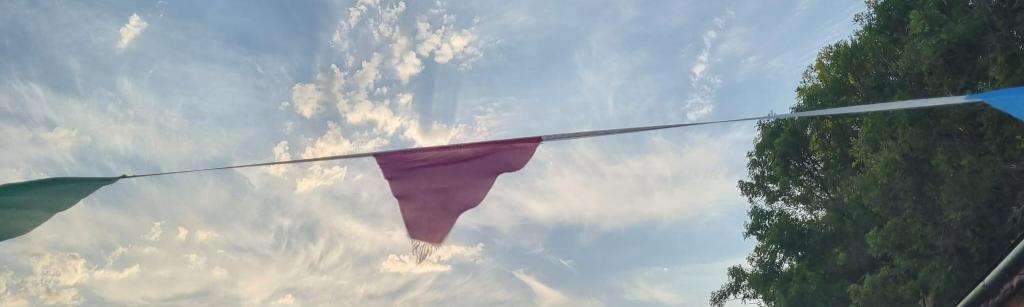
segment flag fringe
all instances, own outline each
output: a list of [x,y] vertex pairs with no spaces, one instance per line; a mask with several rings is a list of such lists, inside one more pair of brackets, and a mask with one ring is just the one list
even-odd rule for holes
[[426,259],[441,247],[441,244],[437,244],[419,240],[411,239],[412,247],[411,253],[416,260],[416,263],[419,264],[426,260]]

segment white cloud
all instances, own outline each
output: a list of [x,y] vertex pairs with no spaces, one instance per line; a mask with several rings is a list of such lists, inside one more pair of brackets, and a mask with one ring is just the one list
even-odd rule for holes
[[374,133],[389,137],[393,135],[400,129],[408,125],[412,120],[411,118],[396,114],[390,107],[384,104],[374,103],[368,100],[358,100],[344,113],[347,123],[352,124],[374,124],[375,129]]
[[165,221],[162,221],[158,222],[153,222],[149,232],[148,234],[144,236],[145,239],[151,241],[157,241],[161,238],[162,232],[162,225]]
[[414,95],[410,93],[401,93],[397,95],[397,100],[399,104],[400,107],[406,107],[410,106],[413,102]]
[[726,10],[724,16],[713,19],[713,28],[705,31],[702,37],[703,43],[703,49],[696,57],[690,71],[690,94],[686,102],[685,109],[687,118],[692,121],[698,120],[711,113],[714,109],[715,92],[721,84],[721,79],[716,75],[708,72],[716,58],[713,52],[722,49],[727,53],[734,53],[741,52],[742,45],[734,40],[727,40],[727,44],[720,46],[716,43],[726,22],[736,15],[730,10]]
[[603,306],[600,302],[592,300],[579,299],[571,297],[545,284],[533,276],[520,269],[520,270],[513,271],[513,275],[522,282],[529,287],[534,296],[534,305],[541,307],[566,306]]
[[187,228],[179,226],[178,228],[177,226],[177,233],[176,237],[179,241],[183,241],[188,239],[187,238],[189,231]]
[[145,30],[148,25],[138,14],[134,14],[129,17],[128,23],[122,26],[119,31],[120,35],[120,38],[117,44],[117,49],[122,50],[126,48]]
[[295,300],[294,296],[290,293],[286,295],[273,302],[272,305],[279,305],[290,306],[295,304]]
[[[280,141],[273,149],[273,153],[275,161],[282,161],[291,160],[291,155],[289,149],[289,145],[287,141]],[[283,176],[288,169],[288,165],[276,165],[268,167],[268,172],[276,176]]]
[[[520,301],[524,291],[502,288],[503,280],[489,269],[474,265],[451,265],[456,273],[434,278],[424,274],[389,274],[380,272],[380,264],[391,254],[408,250],[408,239],[387,186],[369,161],[353,161],[337,168],[327,163],[283,173],[285,179],[299,181],[307,172],[322,173],[327,180],[366,180],[357,185],[338,185],[321,193],[290,194],[295,187],[279,184],[283,179],[264,171],[212,172],[197,176],[166,176],[120,182],[91,196],[73,210],[66,211],[29,236],[5,242],[4,250],[32,255],[58,251],[79,252],[87,276],[73,284],[37,291],[59,301],[77,301],[99,305],[167,305],[198,304],[267,305],[292,295],[296,305],[327,306],[344,299],[359,305],[442,305],[457,303],[476,305],[513,304]],[[0,123],[1,143],[34,145],[4,152],[5,161],[18,161],[0,165],[3,178],[39,178],[51,173],[72,171],[85,174],[183,169],[201,165],[232,164],[265,158],[273,146],[275,159],[377,148],[403,136],[417,119],[413,98],[416,74],[409,73],[409,85],[402,85],[388,42],[372,47],[368,53],[350,52],[337,57],[344,60],[319,73],[313,85],[324,107],[346,100],[370,104],[362,123],[352,124],[346,120],[318,132],[309,127],[324,127],[323,122],[297,121],[287,139],[258,140],[279,133],[280,121],[252,127],[249,120],[231,120],[241,115],[267,119],[243,102],[293,95],[295,82],[289,77],[275,83],[258,81],[250,65],[239,75],[231,66],[247,59],[196,36],[194,43],[216,56],[196,67],[155,56],[153,77],[187,75],[202,81],[182,80],[201,92],[226,93],[237,97],[167,94],[164,87],[132,73],[132,66],[124,66],[109,92],[103,87],[91,88],[80,97],[52,93],[44,84],[8,82],[0,92],[0,110],[18,111],[20,121]],[[76,130],[77,136],[104,135],[90,144],[88,153],[58,155],[47,149],[40,132],[53,129],[55,123]],[[16,269],[4,286],[16,293],[0,299],[1,306],[23,297],[31,304],[41,304],[21,289],[32,272],[27,268],[29,260],[10,256],[0,262]],[[425,124],[410,134],[424,142],[448,139],[443,124]],[[261,62],[265,75],[285,75],[286,64]],[[46,129],[11,129],[43,122]],[[286,115],[296,111],[298,102],[285,104]],[[335,177],[340,171],[362,168],[358,173]],[[466,256],[457,256],[445,264],[471,260]],[[210,101],[224,101],[224,105],[209,109]],[[375,10],[363,17],[377,19]],[[473,278],[459,278],[463,271]],[[86,62],[82,68],[97,68]]]
[[13,293],[17,280],[15,280],[14,273],[6,269],[0,269],[0,306],[10,306],[15,307],[28,306],[28,302],[22,297]]
[[735,182],[743,177],[742,165],[733,163],[744,156],[746,146],[751,137],[745,128],[722,135],[710,135],[691,130],[685,135],[675,137],[670,141],[663,137],[646,135],[647,140],[641,147],[623,140],[608,139],[601,147],[592,142],[553,143],[540,147],[528,166],[522,171],[501,177],[483,205],[476,209],[476,214],[460,221],[463,225],[478,223],[503,229],[516,229],[526,221],[548,225],[584,225],[588,231],[605,232],[645,223],[667,223],[686,218],[714,215],[729,208],[726,204],[741,204],[743,201],[735,190]]
[[410,121],[405,124],[406,129],[402,135],[405,139],[413,141],[418,146],[432,146],[448,144],[464,131],[462,126],[450,127],[441,123],[435,122],[430,125],[425,127],[418,122]]
[[82,302],[78,289],[74,287],[87,279],[89,274],[85,260],[75,253],[48,253],[40,256],[32,257],[30,261],[32,269],[32,274],[24,279],[23,284],[24,291],[30,297],[44,304],[51,305],[55,304],[68,305],[76,305]]
[[184,254],[185,259],[187,259],[189,269],[193,269],[195,270],[200,269],[204,269],[205,265],[207,261],[207,257],[194,253]]
[[297,83],[292,88],[292,101],[297,113],[307,118],[310,118],[316,114],[322,112],[324,109],[321,102],[321,94],[316,85],[314,84],[307,84]]
[[359,21],[360,16],[371,8],[377,6],[379,2],[378,0],[360,0],[351,8],[349,8],[349,17],[347,20],[347,22],[350,27],[354,27]]
[[399,20],[406,11],[406,7],[405,2],[401,1],[387,6],[377,6],[378,14],[375,19],[371,20],[368,24],[371,33],[375,41],[379,43],[390,42],[400,37],[399,28]]
[[513,272],[514,276],[528,286],[533,293],[535,298],[535,306],[570,306],[570,299],[564,294],[559,291],[549,287],[532,276],[526,273],[522,270],[517,270]]
[[[311,158],[371,151],[387,143],[387,139],[379,138],[371,138],[364,135],[354,140],[347,138],[342,132],[340,126],[332,122],[328,122],[328,129],[324,135],[314,140],[310,145],[306,147],[301,155],[302,158]],[[296,192],[304,192],[312,190],[318,187],[329,185],[344,178],[347,170],[346,166],[334,165],[329,167],[324,165],[338,162],[315,162],[308,166],[303,176],[296,181]],[[282,141],[276,148],[281,148]]]
[[[374,138],[366,135],[358,136],[356,140],[351,140],[342,133],[340,126],[332,122],[328,122],[328,129],[324,135],[314,140],[301,154],[302,158],[311,158],[371,151],[387,144],[387,140],[383,138]],[[330,185],[344,178],[348,168],[340,165],[326,166],[325,165],[339,162],[316,162],[309,165],[301,178],[296,180],[295,192],[306,192],[322,186]]]
[[695,78],[699,78],[703,77],[708,64],[710,59],[710,48],[712,43],[717,36],[715,30],[709,30],[704,34],[703,39],[705,48],[702,51],[697,57],[696,61],[691,69],[691,76]]
[[89,138],[80,138],[77,136],[78,132],[76,129],[70,129],[62,127],[55,127],[52,131],[43,133],[40,136],[49,143],[58,148],[65,150],[72,147],[76,142],[89,140]]
[[557,264],[561,265],[567,269],[575,272],[576,270],[574,263],[574,260],[570,259],[563,259],[556,256],[550,255],[546,255],[545,258]]
[[757,56],[750,56],[751,47],[751,42],[756,41],[751,37],[755,34],[748,28],[740,24],[736,24],[723,31],[717,50],[722,58],[741,59],[740,61],[750,61],[749,58]]
[[211,276],[216,279],[221,279],[226,278],[229,273],[225,268],[217,266],[213,268],[211,272]]
[[0,297],[5,297],[8,293],[8,283],[10,283],[10,279],[13,277],[14,273],[7,270],[3,270],[1,271],[0,272]]
[[[161,160],[160,167],[183,168],[197,160],[204,160],[225,149],[234,147],[233,143],[222,138],[194,137],[197,131],[210,132],[204,126],[190,124],[177,109],[158,103],[156,95],[150,95],[126,78],[111,80],[116,89],[95,89],[85,96],[74,96],[54,91],[41,84],[16,78],[4,84],[0,90],[0,101],[10,102],[1,106],[7,112],[23,112],[24,116],[0,123],[0,137],[6,145],[3,158],[19,162],[0,169],[44,170],[31,165],[49,165],[50,172],[66,174],[70,171],[94,175],[113,172],[127,173],[145,170],[155,170],[156,163],[147,168],[137,168],[141,159]],[[83,146],[81,151],[54,150],[54,146]],[[43,126],[41,123],[59,123],[59,129],[50,124],[44,129],[29,129],[25,127]],[[31,175],[38,178],[49,174],[36,173]],[[103,138],[92,139],[95,134]],[[45,155],[40,152],[55,153]]]
[[215,239],[220,236],[216,232],[210,231],[201,230],[197,230],[194,237],[195,237],[196,242],[204,242],[209,241]]
[[677,306],[685,303],[685,298],[680,293],[683,289],[675,289],[668,285],[656,283],[638,276],[627,288],[623,290],[623,298],[633,301],[670,306]]
[[[677,266],[665,267],[651,267],[622,274],[615,279],[620,297],[629,301],[667,306],[696,305],[708,304],[711,291],[717,290],[717,286],[725,282],[727,268],[731,265],[742,263],[743,259],[728,259],[724,261],[705,263],[691,263]],[[732,302],[729,306],[747,305],[740,302]]]
[[137,276],[139,273],[141,267],[137,264],[120,271],[102,269],[96,270],[91,273],[91,277],[97,280],[105,280],[109,281],[114,280],[120,280]]
[[[233,302],[243,305],[266,305],[281,303],[321,306],[331,305],[341,297],[369,305],[440,305],[455,302],[477,305],[514,302],[515,298],[484,270],[468,266],[470,274],[479,275],[467,280],[458,274],[445,281],[422,274],[381,274],[381,268],[365,264],[378,263],[391,251],[407,248],[407,239],[397,226],[382,222],[380,217],[353,217],[350,209],[336,209],[334,204],[303,213],[295,210],[296,204],[284,207],[253,202],[247,204],[252,212],[268,210],[270,220],[239,223],[235,226],[248,225],[245,231],[231,235],[233,240],[210,244],[164,240],[150,244],[144,237],[109,252],[106,258],[113,262],[95,270],[82,256],[54,254],[68,259],[61,261],[49,261],[36,272],[69,272],[58,274],[34,274],[51,276],[48,288],[32,293],[48,295],[52,301],[83,302],[110,305],[144,305],[210,301]],[[469,246],[452,245],[440,250],[431,260],[436,263],[477,262],[482,256],[483,245]],[[197,199],[219,198],[216,192],[188,200],[203,205],[226,206],[215,201]],[[270,196],[277,192],[246,191],[257,195]],[[245,219],[245,212],[234,213],[239,220]],[[32,295],[29,302],[40,301],[39,295]],[[359,280],[359,286],[352,286],[352,280]],[[202,231],[189,231],[202,237]],[[323,218],[332,223],[320,223]],[[256,247],[258,253],[249,252]],[[25,293],[15,293],[18,298]],[[435,291],[439,287],[446,291]]]
[[414,51],[410,50],[408,40],[405,36],[400,36],[392,46],[392,56],[393,66],[398,78],[403,84],[408,83],[410,78],[420,73],[424,68],[422,62]]
[[429,256],[427,260],[439,262],[446,262],[451,260],[454,258],[464,258],[471,261],[480,261],[484,245],[481,243],[476,244],[478,245],[473,246],[445,245],[435,251]]
[[471,60],[480,56],[480,52],[476,44],[476,38],[471,29],[454,30],[451,25],[452,19],[442,19],[443,21],[439,27],[434,28],[426,18],[421,18],[417,22],[416,27],[417,29],[416,36],[418,43],[416,47],[416,52],[422,56],[427,57],[433,55],[434,61],[440,64],[445,64],[456,58],[465,58]]
[[324,167],[319,163],[315,163],[308,168],[305,176],[297,180],[295,190],[296,193],[306,192],[322,186],[330,185],[344,178],[347,172],[347,168],[343,166],[338,166]]
[[377,53],[373,53],[369,60],[362,61],[360,69],[355,74],[356,89],[363,95],[365,95],[374,88],[374,83],[380,78],[379,71],[379,67],[383,58]]
[[313,143],[305,148],[301,156],[306,159],[311,158],[346,154],[358,152],[371,151],[387,143],[384,139],[367,137],[351,140],[342,133],[341,126],[332,122],[328,122],[328,128],[325,134],[313,141]]
[[482,258],[483,244],[480,243],[474,246],[462,246],[449,244],[443,245],[432,253],[422,263],[417,263],[415,255],[406,254],[400,255],[390,254],[387,258],[380,266],[380,272],[411,274],[433,273],[450,271],[452,267],[449,263],[455,259],[474,262],[479,262]]
[[[305,147],[302,156],[306,158],[348,153],[354,150],[369,151],[389,144],[394,137],[411,142],[415,147],[446,144],[467,132],[466,127],[421,119],[415,108],[410,83],[425,69],[422,58],[433,57],[437,63],[457,62],[461,65],[471,62],[480,55],[478,40],[471,29],[456,27],[454,15],[447,12],[442,2],[434,3],[435,7],[421,14],[409,13],[404,2],[384,5],[375,1],[360,1],[348,9],[348,18],[339,23],[332,39],[332,45],[345,61],[331,66],[329,71],[319,74],[316,87],[320,92],[320,99],[335,103],[342,118],[346,134],[341,133],[341,125],[330,123],[323,135]],[[320,167],[309,167],[298,183],[302,188],[297,190],[307,191],[342,178],[343,167]],[[351,50],[350,39],[368,34],[372,39],[369,50]],[[407,15],[418,21],[415,29],[402,28]]]
[[414,274],[431,273],[446,272],[451,270],[451,265],[427,261],[420,263],[416,262],[415,256],[409,255],[396,255],[392,254],[387,256],[386,260],[380,265],[380,271],[390,273],[405,273]]

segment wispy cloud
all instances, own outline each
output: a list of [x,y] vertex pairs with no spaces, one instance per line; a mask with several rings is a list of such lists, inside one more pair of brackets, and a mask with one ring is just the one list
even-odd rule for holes
[[[724,282],[728,266],[741,262],[741,259],[725,259],[727,260],[708,263],[690,263],[668,267],[653,267],[626,273],[619,277],[617,284],[621,297],[628,301],[665,306],[696,305],[707,305],[707,294],[716,289],[718,285]],[[735,306],[746,305],[736,302],[728,306]]]
[[711,216],[728,208],[725,204],[735,204],[743,202],[734,191],[735,180],[742,177],[742,166],[730,163],[743,156],[750,136],[746,129],[737,129],[728,134],[711,136],[694,131],[681,135],[676,134],[671,141],[663,137],[654,137],[638,146],[624,139],[609,139],[602,145],[585,141],[571,144],[550,144],[539,149],[534,159],[521,176],[517,174],[503,176],[487,201],[468,221],[512,231],[523,225],[539,224],[549,226],[565,225],[584,226],[588,231],[603,232],[652,222],[663,223],[701,216]]
[[690,87],[691,93],[688,98],[685,107],[687,118],[692,121],[697,120],[711,113],[714,109],[714,104],[715,92],[722,82],[718,76],[710,71],[715,60],[714,52],[717,47],[716,44],[726,23],[736,15],[733,11],[727,9],[723,16],[714,18],[712,21],[713,25],[710,29],[705,31],[702,36],[703,47],[697,56],[690,70]]
[[55,127],[52,131],[43,133],[42,132],[41,137],[56,147],[60,149],[66,150],[72,147],[75,143],[91,140],[88,137],[78,138],[78,131],[74,129],[70,129],[62,127]]
[[512,274],[528,287],[534,295],[534,305],[541,307],[572,306],[602,306],[603,304],[594,300],[588,300],[571,297],[558,290],[553,288],[542,282],[534,276],[527,273],[523,270],[515,270]]

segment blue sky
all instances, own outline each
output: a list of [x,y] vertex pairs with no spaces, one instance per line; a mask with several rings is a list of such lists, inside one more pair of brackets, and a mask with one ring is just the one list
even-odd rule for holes
[[[404,2],[363,0],[354,2],[63,2],[7,1],[0,4],[0,164],[0,183],[58,176],[99,176],[143,173],[592,129],[716,119],[786,112],[802,72],[821,47],[849,36],[854,29],[853,15],[865,9],[860,1],[538,1]],[[753,243],[742,238],[746,204],[734,185],[745,176],[745,155],[757,131],[745,123],[543,144],[525,170],[502,176],[481,206],[461,217],[445,247],[423,264],[414,266],[396,204],[373,160],[357,160],[126,180],[103,189],[24,237],[0,243],[0,305],[325,305],[702,306],[725,278],[725,268],[742,262]]]

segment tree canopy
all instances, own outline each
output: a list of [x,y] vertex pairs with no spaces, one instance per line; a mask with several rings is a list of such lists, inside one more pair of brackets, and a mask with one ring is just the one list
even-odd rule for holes
[[[748,156],[749,179],[739,182],[739,188],[751,203],[744,235],[757,241],[745,264],[730,267],[726,284],[712,294],[711,304],[720,306],[735,298],[770,306],[942,306],[955,304],[1004,254],[1008,246],[1024,231],[1024,123],[983,104],[824,118],[778,120],[759,123],[759,134]],[[851,38],[825,47],[805,73],[797,92],[796,111],[924,97],[959,95],[1024,84],[1024,1],[893,0],[867,2],[868,10],[855,19],[861,27]]]

